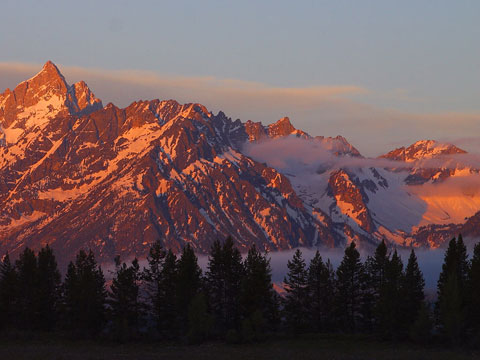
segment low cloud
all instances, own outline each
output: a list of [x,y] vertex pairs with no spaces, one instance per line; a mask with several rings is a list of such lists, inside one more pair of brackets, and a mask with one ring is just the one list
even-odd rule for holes
[[[257,82],[232,79],[221,79],[213,77],[187,77],[163,75],[154,72],[133,70],[112,70],[94,69],[66,66],[58,66],[70,84],[80,80],[85,80],[96,94],[107,102],[111,101],[120,106],[126,106],[137,99],[174,98],[182,102],[200,102],[210,107],[227,106],[246,106],[256,108],[276,106],[306,109],[314,108],[323,102],[333,101],[340,96],[367,93],[366,89],[352,85],[338,86],[276,87]],[[9,63],[0,63],[0,88],[13,87],[19,82],[29,78],[41,69],[41,65]]]
[[459,169],[467,168],[480,169],[480,155],[474,153],[446,155],[433,158],[420,160],[408,163],[381,158],[356,157],[344,156],[336,156],[330,152],[328,146],[321,142],[315,139],[306,139],[294,137],[280,138],[246,144],[243,149],[246,154],[258,161],[267,163],[268,165],[280,170],[288,172],[296,170],[300,167],[317,172],[318,169],[335,168],[369,168],[371,167],[396,169],[401,168],[415,168],[417,167],[426,169],[430,168]]
[[[442,181],[415,186],[404,185],[407,191],[423,199],[435,199],[435,203],[448,201],[449,206],[464,206],[459,211],[470,216],[477,211],[480,204],[480,175],[476,172],[480,167],[480,156],[476,154],[463,154],[444,156],[437,158],[408,163],[379,158],[362,158],[346,156],[335,156],[320,142],[314,139],[310,140],[290,137],[246,144],[243,150],[245,154],[260,162],[264,163],[287,175],[291,174],[302,179],[307,183],[317,184],[315,186],[326,186],[327,179],[322,174],[330,170],[343,169],[360,169],[371,168],[402,169],[406,171],[412,168],[433,169],[457,169],[455,176]],[[405,171],[404,176],[408,176]]]
[[337,156],[331,153],[325,144],[315,139],[305,139],[293,137],[284,137],[286,138],[273,139],[255,143],[249,143],[245,145],[243,150],[245,154],[260,162],[268,163],[268,165],[286,173],[292,172],[293,173],[303,172],[318,173],[329,169],[350,168],[368,168],[372,167],[389,168],[404,168],[413,167],[414,163],[407,163],[385,159],[342,156]]
[[480,169],[480,154],[472,153],[467,153],[465,154],[456,154],[439,156],[434,158],[426,159],[419,160],[413,163],[415,167],[425,168],[429,168],[460,169],[466,168]]

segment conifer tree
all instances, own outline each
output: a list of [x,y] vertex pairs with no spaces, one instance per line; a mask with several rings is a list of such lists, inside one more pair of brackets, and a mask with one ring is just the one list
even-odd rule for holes
[[261,338],[267,324],[271,328],[275,325],[276,311],[275,307],[274,290],[272,285],[270,261],[265,254],[261,254],[257,249],[254,244],[249,250],[244,262],[244,267],[245,271],[241,285],[241,292],[240,301],[242,317],[242,330],[245,338],[245,328],[252,332],[248,340],[257,340]]
[[18,320],[20,328],[32,330],[38,325],[38,309],[39,307],[37,299],[38,289],[38,267],[37,258],[33,250],[27,247],[20,255],[18,260],[16,262],[16,267],[18,276],[17,301]]
[[325,297],[326,302],[325,304],[327,311],[325,315],[325,331],[335,330],[336,319],[335,314],[335,307],[336,307],[335,303],[336,283],[336,274],[329,258],[325,265],[327,269],[328,275],[328,282],[326,298]]
[[102,270],[96,261],[92,250],[87,254],[84,250],[80,250],[76,257],[75,262],[70,262],[64,282],[63,287],[63,319],[64,327],[79,336],[84,337],[93,337],[101,330],[105,322],[105,310],[106,296],[105,279]]
[[477,337],[480,335],[480,243],[477,243],[474,247],[473,255],[470,266],[467,283],[467,316],[468,326],[471,332]]
[[467,248],[460,233],[457,240],[457,262],[458,266],[457,275],[459,279],[459,283],[461,286],[461,296],[464,300],[465,296],[465,288],[468,277],[469,270],[470,266],[468,259]]
[[166,253],[159,241],[155,241],[149,251],[147,258],[148,267],[143,270],[142,276],[146,283],[145,284],[146,290],[151,298],[152,302],[155,308],[155,303],[157,299],[159,291],[159,285],[161,281],[162,276],[161,275],[165,261]]
[[177,282],[175,287],[176,291],[176,311],[178,318],[178,327],[182,334],[186,335],[188,328],[188,314],[191,301],[202,289],[202,272],[198,264],[198,260],[190,244],[187,244],[183,249],[181,256],[177,263]]
[[424,304],[424,292],[425,282],[421,271],[418,264],[416,255],[414,250],[412,248],[408,261],[403,279],[402,289],[401,292],[403,301],[402,310],[402,317],[403,319],[402,330],[406,335],[419,316],[419,312]]
[[343,330],[353,332],[357,330],[361,320],[361,312],[365,277],[364,276],[364,267],[360,260],[360,255],[356,247],[355,242],[352,242],[346,249],[343,259],[336,272],[337,284],[336,298],[337,310],[337,315],[340,325]]
[[387,251],[387,247],[385,242],[383,239],[376,249],[373,257],[369,257],[365,264],[366,270],[368,272],[369,280],[376,298],[380,297],[379,296],[380,290],[383,286],[385,281],[387,269],[390,259]]
[[455,344],[459,343],[464,329],[465,315],[462,298],[461,297],[461,286],[458,282],[458,278],[453,274],[449,274],[449,275],[443,289],[443,295],[441,301],[438,302],[440,316],[439,320],[440,328],[450,341]]
[[239,308],[239,303],[241,288],[241,283],[244,272],[241,255],[237,248],[234,245],[232,238],[228,237],[222,246],[219,241],[215,241],[211,249],[206,277],[209,299],[209,303],[212,313],[216,318],[217,330],[222,333],[230,329],[238,329],[240,317]]
[[17,274],[14,266],[11,264],[9,255],[7,251],[0,262],[0,328],[11,328],[14,324],[16,318],[17,286]]
[[334,275],[330,260],[325,264],[322,259],[319,251],[317,250],[309,265],[308,269],[307,284],[309,305],[308,305],[310,316],[310,328],[315,331],[320,331],[331,330],[331,315],[333,311],[334,299]]
[[403,278],[403,264],[396,250],[395,250],[391,258],[386,265],[384,281],[381,286],[379,296],[376,305],[376,311],[378,322],[378,329],[384,338],[397,338],[401,331],[402,320],[402,285],[404,281]]
[[207,305],[206,296],[202,293],[197,293],[192,300],[189,305],[188,314],[188,324],[187,341],[191,344],[197,344],[202,342],[207,339],[211,331],[213,324],[213,319],[207,311]]
[[468,264],[466,248],[460,235],[458,241],[454,238],[449,242],[441,272],[437,285],[437,289],[438,297],[435,308],[437,322],[442,333],[448,337],[454,344],[460,341],[465,328],[466,303],[465,294],[465,290],[468,273]]
[[166,253],[161,247],[158,242],[151,248],[148,259],[149,267],[144,269],[143,276],[153,315],[157,329],[165,338],[173,338],[177,335],[176,322],[177,318],[176,305],[177,260],[176,255],[169,249]]
[[51,330],[55,327],[58,316],[58,310],[61,293],[61,277],[53,251],[48,245],[47,245],[38,252],[38,268],[37,285],[38,289],[37,294],[39,328],[46,330]]
[[121,263],[119,255],[115,259],[116,268],[110,289],[108,304],[110,305],[112,324],[113,322],[114,332],[118,339],[125,340],[137,334],[139,325],[139,321],[142,313],[142,305],[139,298],[140,280],[141,278],[138,260],[135,258],[129,267],[125,262]]
[[444,261],[442,265],[442,270],[439,276],[439,279],[437,283],[437,293],[438,297],[435,306],[435,317],[437,322],[440,323],[441,322],[440,305],[441,300],[444,298],[445,288],[446,283],[448,278],[451,274],[456,272],[457,245],[456,238],[450,240],[447,249],[444,256]]
[[302,332],[307,330],[309,321],[308,308],[308,302],[307,273],[306,264],[301,252],[298,248],[294,254],[292,260],[287,261],[288,272],[284,280],[286,294],[284,300],[284,310],[287,327],[292,331],[297,332]]
[[425,344],[429,342],[432,336],[433,323],[430,312],[430,307],[423,301],[418,312],[417,317],[410,328],[409,333],[410,340],[421,344]]
[[141,276],[145,284],[145,289],[148,299],[148,303],[156,325],[157,330],[161,331],[162,329],[161,323],[162,323],[163,308],[164,302],[161,286],[163,279],[162,273],[163,271],[165,261],[166,253],[159,241],[155,241],[150,249],[147,258],[148,267],[144,269]]
[[174,338],[177,334],[177,322],[176,299],[177,273],[177,256],[169,249],[166,254],[165,260],[162,272],[160,287],[161,300],[163,305],[159,309],[161,318],[160,325],[164,334],[168,338]]
[[385,283],[387,269],[390,259],[385,241],[383,239],[377,247],[373,256],[368,256],[364,266],[365,268],[365,290],[363,294],[362,303],[363,324],[366,328],[371,330],[378,325],[381,310],[377,307],[379,306],[381,293],[384,287]]

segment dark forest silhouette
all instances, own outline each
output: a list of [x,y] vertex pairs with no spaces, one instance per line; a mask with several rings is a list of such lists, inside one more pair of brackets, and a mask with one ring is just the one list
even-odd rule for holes
[[52,332],[79,339],[104,338],[122,341],[145,339],[198,343],[210,340],[224,340],[229,343],[259,342],[275,333],[295,335],[305,333],[370,333],[383,339],[411,341],[425,344],[434,339],[455,345],[474,343],[480,336],[480,243],[475,246],[470,261],[461,235],[449,241],[437,287],[438,298],[434,304],[427,303],[424,294],[424,279],[413,248],[405,267],[396,250],[390,251],[384,241],[379,244],[374,254],[362,262],[354,241],[348,245],[338,269],[334,270],[330,260],[324,260],[318,250],[308,265],[299,249],[288,262],[288,272],[284,280],[284,290],[279,294],[273,288],[269,256],[252,246],[243,259],[231,238],[213,242],[206,271],[202,272],[193,249],[187,244],[179,255],[163,248],[159,242],[153,244],[148,255],[146,268],[141,269],[137,259],[127,264],[116,257],[112,283],[107,286],[103,272],[91,251],[80,251],[69,265],[63,283],[53,251],[48,245],[37,253],[26,247],[14,263],[7,252],[0,261],[0,331],[4,334],[11,332]]

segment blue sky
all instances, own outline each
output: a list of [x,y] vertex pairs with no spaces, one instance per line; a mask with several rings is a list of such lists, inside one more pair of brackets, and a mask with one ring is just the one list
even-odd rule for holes
[[[185,97],[185,101],[206,101],[213,110],[224,109],[231,117],[268,122],[289,114],[294,124],[318,135],[344,135],[366,152],[380,151],[388,145],[417,140],[416,136],[425,137],[431,124],[439,124],[433,135],[440,138],[464,138],[480,132],[480,2],[475,0],[359,1],[195,1],[20,1],[3,0],[0,15],[0,63],[41,64],[50,59],[62,67],[73,67],[98,71],[137,70],[164,77],[232,79],[241,84],[254,82],[261,87],[307,89],[313,87],[334,87],[357,88],[363,91],[346,91],[330,95],[328,105],[299,107],[293,102],[289,108],[280,104],[277,109],[273,98],[266,108],[254,110],[260,106],[253,104],[249,110],[248,98],[239,98],[235,105],[219,96],[217,102],[201,93],[172,91],[172,95],[152,89],[145,96]],[[99,93],[87,78],[94,91],[105,100],[118,102],[123,106],[132,99],[110,94],[106,85]],[[395,122],[407,119],[404,126],[419,126],[409,131],[395,129]],[[457,119],[462,123],[453,134],[447,124]],[[384,135],[383,143],[375,147],[371,141]],[[367,128],[375,132],[375,137],[369,137],[362,133]],[[369,117],[376,120],[358,126]],[[0,81],[0,87],[15,86]]]

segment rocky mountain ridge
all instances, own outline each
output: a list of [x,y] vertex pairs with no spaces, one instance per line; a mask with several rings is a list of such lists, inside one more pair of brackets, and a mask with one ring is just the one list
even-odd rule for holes
[[[36,248],[49,243],[62,257],[69,258],[80,248],[92,248],[100,258],[111,259],[115,254],[145,256],[152,242],[159,239],[168,247],[177,251],[188,242],[199,252],[207,252],[213,240],[231,235],[239,247],[246,250],[252,243],[265,250],[282,250],[300,246],[342,246],[353,239],[366,248],[373,246],[383,237],[400,245],[439,246],[450,233],[445,229],[445,235],[433,242],[415,234],[423,219],[422,200],[415,197],[414,217],[405,224],[393,224],[391,212],[382,202],[403,197],[403,173],[382,168],[331,168],[316,177],[315,183],[306,183],[301,174],[288,173],[244,154],[244,145],[291,137],[314,142],[337,158],[363,159],[360,153],[342,137],[314,137],[294,127],[286,117],[268,126],[248,121],[232,120],[223,113],[213,114],[201,104],[180,104],[173,100],[137,101],[122,110],[111,103],[104,107],[83,81],[69,86],[54,63],[48,62],[37,75],[0,95],[0,208],[0,250],[15,252],[27,245]],[[407,163],[416,154],[427,154],[416,146],[414,150],[403,149],[387,154],[383,158]],[[435,155],[462,154],[463,150],[456,148],[441,152],[430,142],[424,146]],[[421,184],[434,180],[434,174]],[[439,225],[427,221],[423,226]]]

